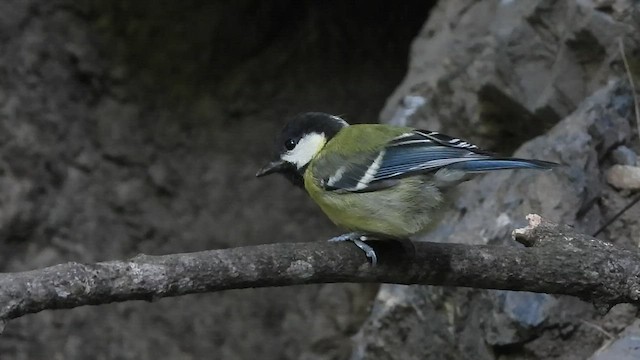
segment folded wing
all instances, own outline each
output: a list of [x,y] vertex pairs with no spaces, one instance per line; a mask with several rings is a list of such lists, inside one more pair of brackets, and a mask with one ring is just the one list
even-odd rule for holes
[[488,152],[481,150],[476,146],[465,141],[434,132],[416,130],[401,135],[393,139],[379,152],[358,157],[355,162],[351,162],[338,168],[336,172],[323,181],[326,189],[353,192],[364,192],[392,186],[401,178],[419,174],[435,173],[442,169],[470,173],[477,173],[496,170],[515,169],[548,169],[558,165],[547,161],[497,157]]

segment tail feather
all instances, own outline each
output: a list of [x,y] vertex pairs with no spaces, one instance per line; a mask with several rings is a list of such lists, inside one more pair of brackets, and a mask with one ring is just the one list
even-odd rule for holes
[[547,161],[513,158],[494,158],[490,159],[482,159],[472,160],[456,163],[446,167],[450,169],[461,170],[467,172],[482,172],[498,170],[519,169],[529,169],[544,170],[553,168],[559,166],[559,164]]

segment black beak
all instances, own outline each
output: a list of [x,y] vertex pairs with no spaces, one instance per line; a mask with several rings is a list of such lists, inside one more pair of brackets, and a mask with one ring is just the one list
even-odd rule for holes
[[256,173],[256,177],[260,177],[284,170],[288,165],[284,160],[280,159],[279,160],[273,161],[262,168]]

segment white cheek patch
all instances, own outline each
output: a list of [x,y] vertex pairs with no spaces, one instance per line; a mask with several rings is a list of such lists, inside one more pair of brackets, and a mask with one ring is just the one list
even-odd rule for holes
[[296,147],[281,156],[282,160],[295,164],[298,169],[299,169],[307,165],[316,155],[326,143],[326,138],[323,132],[320,134],[316,133],[306,134],[297,144]]

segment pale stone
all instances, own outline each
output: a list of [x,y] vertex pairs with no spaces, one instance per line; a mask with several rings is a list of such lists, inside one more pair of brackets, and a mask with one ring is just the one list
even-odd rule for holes
[[620,189],[624,189],[635,190],[640,189],[640,167],[635,166],[621,165],[613,165],[607,172],[606,176],[608,183],[615,187]]

